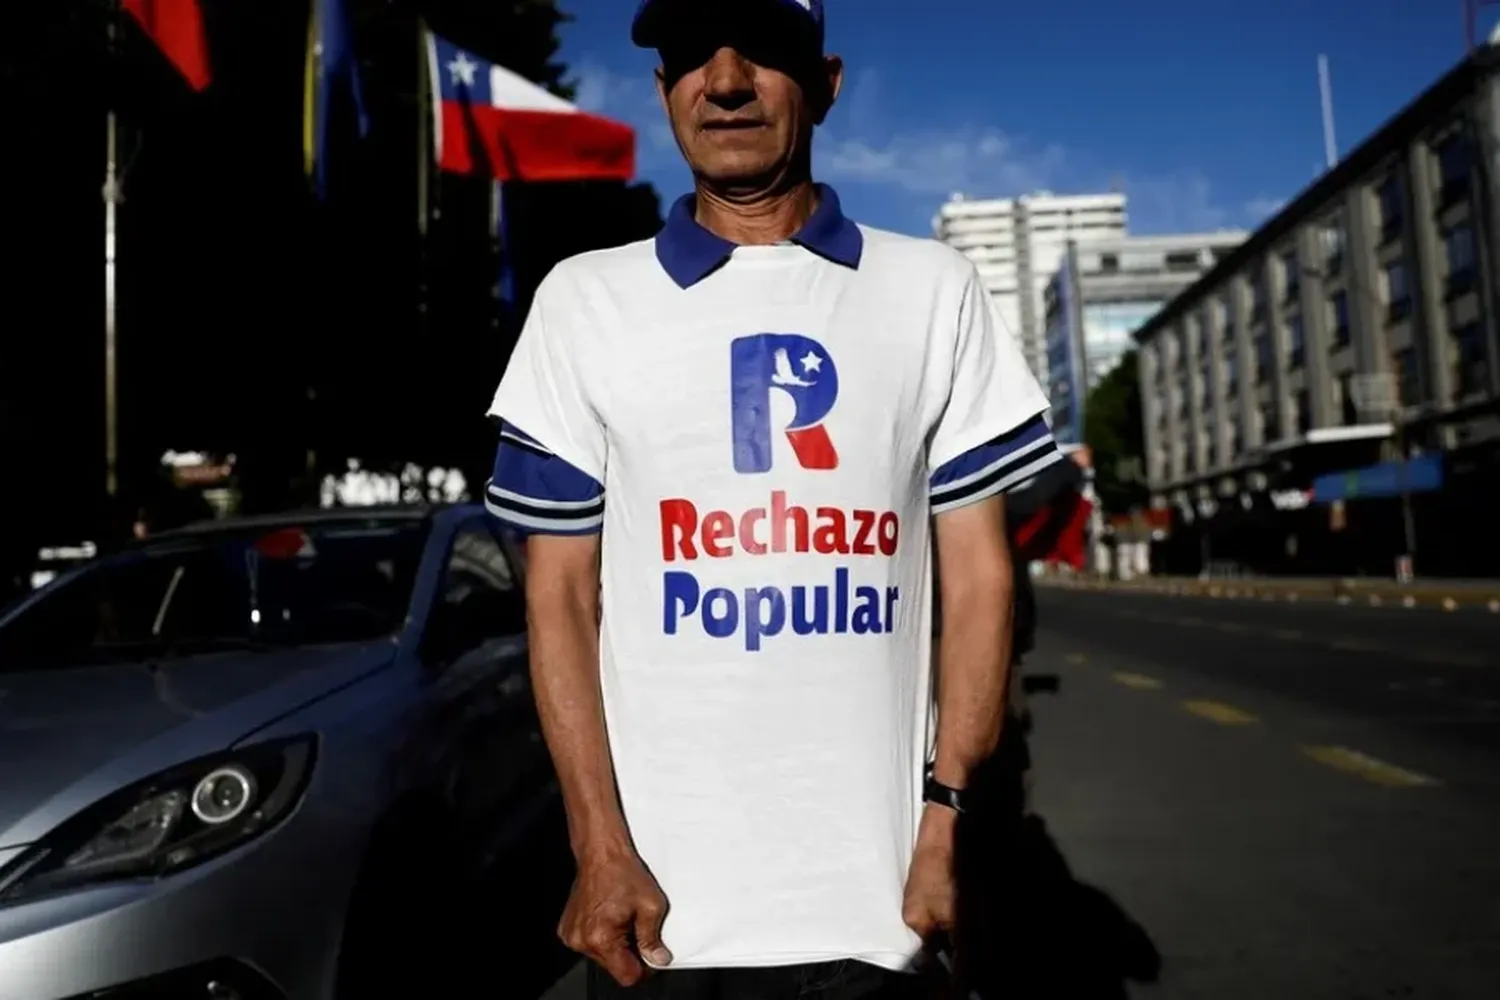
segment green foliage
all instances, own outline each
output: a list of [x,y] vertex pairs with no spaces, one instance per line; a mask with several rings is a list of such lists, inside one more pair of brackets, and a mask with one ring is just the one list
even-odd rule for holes
[[1095,487],[1105,513],[1125,513],[1145,502],[1148,496],[1144,481],[1144,433],[1137,353],[1131,349],[1090,393],[1086,403],[1084,437],[1092,451],[1095,474]]

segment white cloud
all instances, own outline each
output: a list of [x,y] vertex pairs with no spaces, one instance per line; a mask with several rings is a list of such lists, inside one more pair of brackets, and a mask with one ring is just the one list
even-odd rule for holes
[[1146,233],[1197,232],[1236,227],[1241,220],[1217,199],[1210,180],[1198,171],[1188,170],[1156,176],[1128,177],[1122,184],[1128,200],[1129,228],[1131,232]]
[[1257,225],[1265,221],[1278,212],[1286,205],[1286,198],[1256,197],[1245,204],[1245,214],[1251,224]]
[[653,80],[648,73],[640,76],[621,74],[586,56],[574,65],[575,103],[581,110],[614,118],[632,126],[643,141],[639,144],[638,155],[645,161],[655,163],[665,152],[677,156],[675,140],[662,111]]
[[943,131],[899,132],[883,140],[824,134],[815,153],[820,174],[833,181],[850,180],[889,185],[913,194],[943,196],[955,192],[1004,195],[1018,194],[1052,185],[1060,179],[1065,159],[1062,149],[1054,145],[1034,149],[994,128],[966,128]]
[[[892,128],[881,96],[886,89],[878,71],[866,68],[849,80],[828,125],[820,131],[815,147],[816,175],[834,183],[854,182],[891,189],[926,216],[947,195],[958,192],[980,197],[1010,197],[1040,190],[1067,192],[1121,190],[1127,193],[1130,231],[1142,233],[1193,232],[1260,224],[1284,203],[1271,197],[1234,202],[1230,208],[1203,172],[1189,169],[1159,175],[1120,171],[1081,150],[1035,142],[994,125],[965,124],[950,127]],[[642,168],[655,170],[681,166],[675,140],[662,112],[650,73],[622,74],[587,56],[574,63],[578,105],[583,109],[619,119],[635,127],[640,138],[638,155]]]

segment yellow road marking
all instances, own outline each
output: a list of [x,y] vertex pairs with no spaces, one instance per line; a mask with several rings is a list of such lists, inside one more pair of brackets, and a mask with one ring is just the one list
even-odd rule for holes
[[1144,675],[1126,672],[1118,672],[1112,675],[1114,680],[1124,686],[1139,690],[1152,690],[1161,688],[1163,684],[1160,680]]
[[1244,725],[1258,722],[1258,717],[1227,704],[1208,700],[1190,700],[1182,702],[1182,707],[1189,712],[1202,718],[1224,725]]
[[1441,784],[1437,779],[1392,765],[1352,749],[1340,746],[1303,747],[1304,753],[1312,759],[1324,764],[1387,787],[1405,788],[1434,786]]
[[1079,665],[1084,663],[1088,660],[1084,654],[1076,653],[1066,655],[1065,659],[1068,664]]
[[1483,667],[1487,661],[1482,657],[1472,654],[1452,652],[1419,652],[1407,654],[1410,658],[1419,662],[1445,666],[1474,667]]

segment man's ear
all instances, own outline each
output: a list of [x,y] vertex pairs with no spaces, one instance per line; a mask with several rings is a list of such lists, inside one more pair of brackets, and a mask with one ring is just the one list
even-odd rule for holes
[[844,77],[844,64],[840,56],[830,55],[823,59],[821,79],[821,93],[817,94],[818,104],[813,111],[815,124],[822,125],[840,94]]

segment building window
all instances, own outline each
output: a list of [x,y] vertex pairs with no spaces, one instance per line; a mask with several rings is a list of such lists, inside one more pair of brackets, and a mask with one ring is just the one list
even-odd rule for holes
[[1322,227],[1319,234],[1323,257],[1322,262],[1326,274],[1331,275],[1338,273],[1342,270],[1345,246],[1344,231],[1340,222],[1332,221]]
[[1381,218],[1381,237],[1383,242],[1393,239],[1401,232],[1404,214],[1402,200],[1402,190],[1399,176],[1393,172],[1380,184],[1377,194]]
[[1303,321],[1301,315],[1296,315],[1289,318],[1287,322],[1288,340],[1288,367],[1294,369],[1302,367],[1305,359],[1305,338]]
[[1223,444],[1225,449],[1220,462],[1221,466],[1230,466],[1241,452],[1241,431],[1237,421],[1229,420],[1226,425]]
[[1473,157],[1470,144],[1463,132],[1453,132],[1443,140],[1437,150],[1440,180],[1440,205],[1446,206],[1467,198]]
[[1264,271],[1263,265],[1257,265],[1255,276],[1250,280],[1251,290],[1251,316],[1252,322],[1259,319],[1264,315],[1266,304],[1266,293]]
[[1260,427],[1262,444],[1271,444],[1281,439],[1280,405],[1274,402],[1270,404],[1263,404],[1258,410],[1258,419]]
[[1289,302],[1295,301],[1299,293],[1300,287],[1300,274],[1298,262],[1294,252],[1285,255],[1282,259],[1282,266],[1284,297],[1284,301]]
[[1201,380],[1206,392],[1211,393],[1213,384],[1213,366],[1211,358],[1205,357],[1202,362],[1201,367]]
[[1330,301],[1331,311],[1331,325],[1333,329],[1333,345],[1335,349],[1349,346],[1352,339],[1348,299],[1347,293],[1342,290],[1333,295]]
[[1457,398],[1462,399],[1489,391],[1490,369],[1483,325],[1476,320],[1454,332],[1453,337],[1455,349],[1454,381]]
[[1410,294],[1404,262],[1395,261],[1386,266],[1384,273],[1384,280],[1389,321],[1397,321],[1410,313]]
[[1417,354],[1415,347],[1406,347],[1394,352],[1392,358],[1399,403],[1403,408],[1415,405],[1420,400],[1420,378]]
[[1099,270],[1103,273],[1113,273],[1119,271],[1119,259],[1117,255],[1113,254],[1102,254],[1100,258]]
[[1238,390],[1237,356],[1231,351],[1226,353],[1224,360],[1225,390],[1227,396],[1233,396]]
[[1473,288],[1475,275],[1475,251],[1473,229],[1466,223],[1455,226],[1444,234],[1444,242],[1447,261],[1446,289],[1449,296],[1456,295]]
[[1355,375],[1351,372],[1346,372],[1339,375],[1332,384],[1334,400],[1334,409],[1339,415],[1341,425],[1350,426],[1357,425],[1360,420],[1360,415],[1354,401],[1354,396],[1352,392],[1352,381]]
[[1257,384],[1262,384],[1269,380],[1275,366],[1275,361],[1273,347],[1270,337],[1262,331],[1255,337],[1256,365],[1256,378]]
[[1293,399],[1295,411],[1294,416],[1297,435],[1306,435],[1312,428],[1312,413],[1310,392],[1305,389],[1296,393]]

